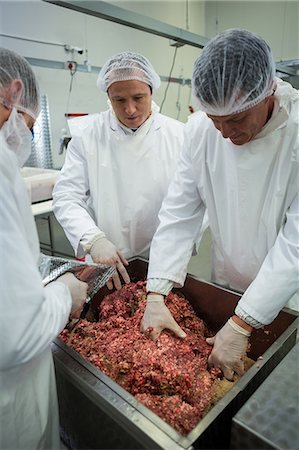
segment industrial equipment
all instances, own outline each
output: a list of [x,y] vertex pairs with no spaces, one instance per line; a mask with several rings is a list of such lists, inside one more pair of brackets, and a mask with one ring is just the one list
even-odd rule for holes
[[277,366],[270,375],[234,417],[232,425],[231,445],[230,449],[267,449],[271,448],[276,450],[293,449],[298,448],[299,438],[299,430],[298,426],[299,414],[299,391],[298,387],[299,376],[298,372],[299,356],[299,342],[298,342]]
[[[270,325],[253,333],[251,340],[251,348],[248,356],[257,361],[225,396],[217,403],[187,436],[183,436],[143,405],[111,379],[76,352],[57,338],[52,346],[56,370],[58,395],[62,438],[71,449],[164,449],[171,450],[203,448],[224,449],[229,447],[232,418],[275,367],[295,344],[298,325],[297,314],[290,310],[284,309]],[[184,288],[179,290],[189,300],[197,315],[205,321],[210,329],[217,331],[232,314],[240,295],[188,275]],[[132,283],[146,278],[147,262],[139,258],[131,259],[128,269]],[[94,297],[92,306],[94,309],[109,291],[105,286]],[[257,359],[262,355],[263,359]]]

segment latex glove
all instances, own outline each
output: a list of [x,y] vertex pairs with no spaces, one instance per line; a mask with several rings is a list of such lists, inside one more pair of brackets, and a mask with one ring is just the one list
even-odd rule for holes
[[154,341],[156,341],[163,330],[166,328],[174,332],[178,337],[182,338],[186,337],[186,333],[182,330],[172,316],[169,310],[166,306],[164,302],[164,297],[160,294],[148,294],[146,307],[143,318],[141,324],[141,331],[148,334],[150,338]]
[[207,343],[214,346],[213,350],[209,357],[208,362],[209,367],[217,367],[221,368],[226,379],[232,380],[235,371],[240,376],[244,374],[244,356],[246,355],[246,351],[248,347],[248,339],[251,333],[237,324],[230,318],[226,323],[214,337],[206,339]]
[[90,250],[90,254],[92,259],[95,263],[105,264],[115,266],[116,271],[108,281],[107,284],[108,289],[113,289],[113,284],[117,290],[121,289],[122,285],[119,275],[120,274],[125,283],[130,283],[130,278],[125,267],[123,266],[128,265],[128,262],[122,254],[109,240],[104,237],[101,237],[93,243]]
[[87,296],[88,284],[79,280],[72,273],[68,272],[60,276],[55,280],[64,284],[69,288],[71,294],[72,300],[72,304],[70,316],[72,319],[75,318],[79,319],[82,310],[85,304]]

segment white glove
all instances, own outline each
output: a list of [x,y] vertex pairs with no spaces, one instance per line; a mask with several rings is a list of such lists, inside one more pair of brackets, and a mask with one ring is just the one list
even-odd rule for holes
[[72,305],[71,310],[70,317],[79,319],[82,310],[86,301],[87,296],[88,284],[79,280],[71,273],[67,272],[61,276],[54,281],[60,282],[66,285],[69,289],[71,294],[72,300]]
[[146,307],[143,318],[141,322],[141,331],[148,334],[150,338],[155,342],[165,327],[175,333],[178,337],[182,338],[186,338],[186,333],[181,329],[172,316],[169,310],[166,306],[164,302],[164,297],[160,294],[148,294]]
[[218,367],[222,369],[224,375],[228,380],[232,380],[235,371],[240,376],[244,374],[244,359],[248,346],[248,339],[251,333],[234,322],[231,317],[214,337],[206,339],[207,343],[214,346],[213,350],[209,357],[208,362],[209,367]]
[[113,284],[118,291],[122,286],[118,272],[119,272],[123,279],[125,283],[130,283],[130,278],[124,265],[128,266],[128,261],[124,257],[120,251],[118,251],[116,247],[109,240],[104,237],[100,237],[91,245],[90,253],[92,260],[96,263],[111,265],[116,267],[117,271],[113,274],[111,278],[107,283],[107,287],[112,290]]

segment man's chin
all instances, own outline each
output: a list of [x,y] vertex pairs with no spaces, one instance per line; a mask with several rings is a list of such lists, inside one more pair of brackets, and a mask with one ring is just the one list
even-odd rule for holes
[[133,120],[125,120],[124,123],[128,128],[139,128],[141,126],[142,122],[140,119],[137,119]]
[[234,145],[238,145],[239,146],[243,145],[248,142],[248,139],[245,137],[238,137],[236,138],[229,138]]

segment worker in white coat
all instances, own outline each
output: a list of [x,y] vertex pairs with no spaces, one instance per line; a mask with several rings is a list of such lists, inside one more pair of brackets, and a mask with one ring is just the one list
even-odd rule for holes
[[38,268],[39,252],[39,243],[27,191],[20,173],[20,168],[28,158],[31,150],[31,129],[39,112],[39,95],[37,82],[33,72],[26,60],[9,50],[0,47],[0,240],[1,255],[0,262],[0,303],[1,307],[0,322],[0,450],[18,450],[50,449],[55,450],[60,448],[57,398],[53,363],[50,345],[52,341],[64,327],[69,317],[79,317],[87,295],[87,284],[77,280],[72,273],[65,274],[44,288]]
[[69,122],[72,139],[68,146],[65,163],[53,192],[53,209],[69,240],[78,258],[90,253],[94,262],[115,265],[117,269],[108,286],[121,287],[120,273],[125,283],[130,280],[125,267],[128,263],[127,259],[135,256],[148,257],[151,240],[158,225],[158,213],[170,181],[173,177],[183,140],[183,123],[159,113],[159,109],[152,99],[152,94],[160,86],[160,79],[149,61],[142,55],[132,52],[124,52],[114,56],[105,63],[99,74],[97,84],[102,91],[108,94],[109,109],[104,112],[74,119]]
[[282,308],[290,301],[289,306],[298,308],[299,270],[299,199],[298,195],[299,181],[299,93],[289,84],[275,77],[275,67],[270,48],[262,38],[246,30],[235,29],[224,31],[211,40],[204,48],[195,63],[193,74],[193,91],[201,111],[193,114],[186,127],[184,148],[177,172],[159,214],[160,224],[151,245],[147,287],[148,293],[147,304],[142,323],[142,330],[152,327],[151,338],[156,339],[163,328],[169,328],[184,338],[184,332],[178,327],[164,303],[164,297],[175,286],[183,286],[185,279],[187,265],[194,241],[206,209],[208,213],[213,245],[213,281],[220,285],[243,293],[233,315],[218,333],[207,341],[214,346],[209,359],[210,366],[220,367],[227,379],[232,379],[234,372],[242,375],[244,368],[242,359],[246,351],[249,337],[252,331],[272,322]]

